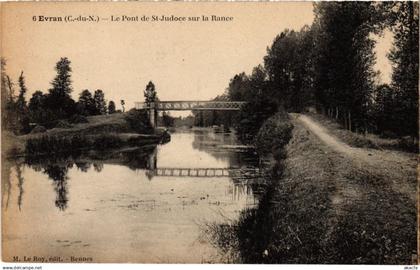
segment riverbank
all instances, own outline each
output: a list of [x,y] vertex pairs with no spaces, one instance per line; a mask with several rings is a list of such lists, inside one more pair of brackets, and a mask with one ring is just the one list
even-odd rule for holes
[[68,124],[64,127],[58,127],[47,130],[43,132],[33,132],[25,135],[17,136],[4,131],[2,144],[4,148],[3,152],[8,157],[16,156],[58,153],[77,150],[102,149],[106,149],[118,147],[125,147],[142,146],[150,144],[157,144],[164,141],[170,140],[170,136],[164,129],[153,129],[147,125],[142,123],[142,118],[136,119],[138,115],[131,111],[126,113],[119,113],[108,115],[102,115],[86,117],[86,122],[73,124]]
[[238,261],[245,263],[294,263],[363,264],[416,264],[416,155],[395,151],[355,148],[347,145],[335,137],[325,134],[326,130],[320,127],[310,117],[292,113],[291,120],[294,127],[290,141],[285,147],[282,155],[275,155],[273,161],[277,171],[268,179],[265,191],[256,208],[248,209],[241,212],[239,221],[218,228],[219,239],[230,239],[233,244],[227,248],[226,242],[221,241],[225,246],[225,251],[230,253],[233,248],[239,256]]

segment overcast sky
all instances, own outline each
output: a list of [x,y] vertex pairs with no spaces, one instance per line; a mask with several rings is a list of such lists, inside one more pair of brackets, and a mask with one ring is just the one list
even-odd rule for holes
[[[119,100],[124,99],[128,107],[132,107],[135,101],[142,101],[144,88],[149,80],[154,81],[160,100],[207,100],[223,93],[233,75],[243,71],[250,73],[253,67],[261,63],[267,47],[271,44],[276,35],[287,28],[299,30],[306,24],[310,25],[314,19],[312,2],[220,3],[182,3],[178,2],[164,3],[93,3],[24,3],[11,5],[6,8],[3,15],[3,54],[7,60],[7,72],[15,81],[23,69],[29,90],[28,99],[35,90],[47,91],[55,75],[54,64],[62,57],[68,57],[72,63],[73,96],[75,100],[83,89],[103,89],[107,99],[116,100],[119,107]],[[233,22],[147,22],[115,22],[105,21],[94,23],[34,22],[33,16],[97,15],[101,17],[118,16],[125,14],[131,16],[153,15],[200,16],[204,15],[233,16]],[[384,72],[383,78],[385,82],[389,76],[390,67],[384,57],[390,45],[389,38],[387,42],[380,42],[379,51],[379,65]]]

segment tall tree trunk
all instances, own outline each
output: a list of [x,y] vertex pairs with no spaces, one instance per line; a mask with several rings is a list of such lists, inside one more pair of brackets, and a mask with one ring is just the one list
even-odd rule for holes
[[352,112],[348,111],[348,120],[349,130],[352,131],[352,124],[351,117],[351,113]]
[[344,115],[344,129],[348,130],[346,129],[348,129],[347,122],[347,117],[345,113]]

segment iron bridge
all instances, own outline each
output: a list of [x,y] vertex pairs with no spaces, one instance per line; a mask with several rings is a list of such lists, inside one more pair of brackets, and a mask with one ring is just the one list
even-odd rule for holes
[[183,177],[237,177],[245,173],[258,173],[256,174],[262,173],[257,169],[254,168],[252,169],[228,168],[158,168],[150,171],[154,176],[160,176]]
[[135,109],[154,109],[160,111],[168,111],[175,110],[173,111],[190,110],[224,110],[237,111],[241,109],[241,106],[246,103],[244,102],[217,101],[160,101],[148,104],[144,102],[135,102]]

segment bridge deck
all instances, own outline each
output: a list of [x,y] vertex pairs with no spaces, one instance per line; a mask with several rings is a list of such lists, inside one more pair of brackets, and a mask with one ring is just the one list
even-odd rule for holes
[[156,108],[154,109],[162,111],[179,110],[240,110],[241,107],[245,102],[216,101],[215,101],[158,101],[160,102],[152,103],[149,105],[144,102],[135,102],[135,109],[151,109]]
[[184,177],[231,177],[240,176],[241,173],[245,171],[251,170],[254,172],[259,170],[255,169],[250,169],[228,168],[159,168],[150,171],[156,176],[161,176]]

